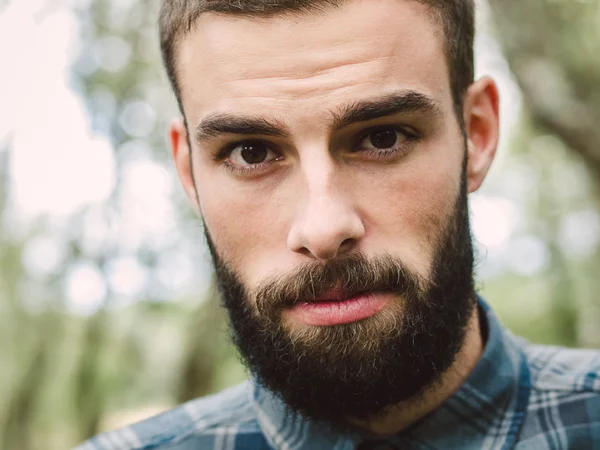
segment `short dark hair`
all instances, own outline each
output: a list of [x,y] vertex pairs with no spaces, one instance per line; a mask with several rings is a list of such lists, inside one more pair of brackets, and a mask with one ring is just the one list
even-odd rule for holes
[[[194,24],[202,13],[211,12],[244,16],[270,16],[294,13],[304,13],[340,6],[350,0],[162,0],[159,22],[161,50],[168,76],[176,96],[182,115],[183,111],[176,69],[177,45],[183,37],[193,29]],[[454,104],[458,117],[462,122],[462,108],[464,95],[474,79],[474,55],[475,11],[474,0],[412,0],[430,6],[443,27],[445,38],[446,57],[449,70],[450,82]]]

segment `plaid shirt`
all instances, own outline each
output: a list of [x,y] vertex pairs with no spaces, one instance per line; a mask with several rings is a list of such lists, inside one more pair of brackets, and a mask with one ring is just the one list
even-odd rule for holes
[[192,401],[166,413],[120,430],[102,434],[79,446],[76,450],[131,450],[154,449],[185,450],[257,450],[266,449],[303,450],[405,449],[416,450],[577,450],[600,449],[600,352],[589,350],[570,350],[562,348],[532,345],[511,335],[500,323],[491,309],[481,301],[483,316],[487,321],[488,337],[483,356],[463,386],[439,408],[416,425],[394,436],[372,440],[358,434],[341,435],[330,432],[326,426],[302,418],[287,411],[285,405],[273,394],[250,381],[212,396]]

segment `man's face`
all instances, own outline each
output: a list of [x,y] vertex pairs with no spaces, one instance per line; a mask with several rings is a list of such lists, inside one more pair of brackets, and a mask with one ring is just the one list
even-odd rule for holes
[[[309,260],[327,260],[344,252],[359,250],[370,257],[385,252],[401,257],[407,266],[426,278],[431,263],[433,238],[447,220],[459,189],[464,142],[453,108],[441,33],[425,6],[413,1],[381,0],[365,2],[351,2],[339,9],[303,17],[244,18],[207,14],[201,17],[194,31],[181,42],[178,64],[182,100],[190,134],[195,179],[202,216],[220,254],[250,287],[270,276],[288,273]],[[337,128],[335,122],[357,103],[376,101],[413,92],[430,99],[438,114],[428,109],[388,116]],[[217,133],[205,133],[197,143],[196,127],[217,114],[256,119],[275,124],[288,136]],[[387,133],[397,130],[395,151],[385,143],[383,150],[377,149],[369,130],[380,127]],[[246,161],[239,145],[250,140],[263,141],[269,148],[267,157],[257,144],[256,165]],[[228,158],[220,152],[235,147]]]
[[[454,112],[441,28],[427,7],[416,1],[374,0],[368,2],[350,1],[339,8],[298,16],[250,18],[205,13],[179,46],[178,77],[191,146],[191,168],[177,152],[186,145],[183,133],[173,134],[178,169],[188,194],[197,199],[242,353],[262,379],[270,376],[263,369],[277,359],[317,356],[309,366],[313,372],[335,354],[340,367],[354,360],[380,367],[357,353],[369,348],[374,357],[401,358],[411,368],[411,358],[425,361],[413,370],[423,370],[432,363],[405,344],[381,351],[384,336],[414,342],[414,337],[438,332],[432,329],[411,330],[412,322],[427,322],[426,313],[455,315],[447,308],[456,306],[460,320],[447,322],[447,348],[439,349],[431,342],[426,350],[445,354],[439,364],[449,366],[459,346],[472,305],[471,260],[466,203],[465,138]],[[371,406],[347,403],[337,408],[351,415],[371,411],[416,393],[424,386],[412,386],[405,392]],[[256,342],[256,332],[279,341],[270,347],[305,349],[301,353],[269,353],[269,345]],[[344,338],[365,342],[351,351],[327,353],[327,347],[343,345]],[[460,286],[435,294],[431,294],[436,282]],[[309,397],[299,375],[295,398]],[[438,373],[412,374],[426,383],[433,382]],[[348,372],[349,366],[329,371],[332,380]],[[297,363],[278,368],[278,372],[301,370]],[[277,391],[285,387],[263,380]],[[313,414],[305,404],[297,408]],[[283,393],[289,404],[297,401]],[[278,374],[289,381],[290,374]]]

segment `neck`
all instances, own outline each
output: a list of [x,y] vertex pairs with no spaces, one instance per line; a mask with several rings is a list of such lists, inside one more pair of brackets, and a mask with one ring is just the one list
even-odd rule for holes
[[460,388],[474,368],[481,357],[484,345],[482,338],[478,312],[479,308],[475,307],[467,328],[464,342],[452,366],[445,372],[440,381],[433,387],[425,391],[425,393],[417,398],[408,400],[393,407],[383,416],[371,421],[353,423],[356,425],[378,435],[389,435],[397,433],[407,428],[438,408]]

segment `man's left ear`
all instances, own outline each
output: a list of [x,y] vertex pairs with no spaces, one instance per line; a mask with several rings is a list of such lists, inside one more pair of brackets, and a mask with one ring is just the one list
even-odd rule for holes
[[465,96],[463,112],[467,136],[468,152],[467,182],[468,194],[476,191],[481,185],[487,174],[495,155],[499,137],[499,96],[496,83],[490,78],[485,77],[477,81],[470,86]]

